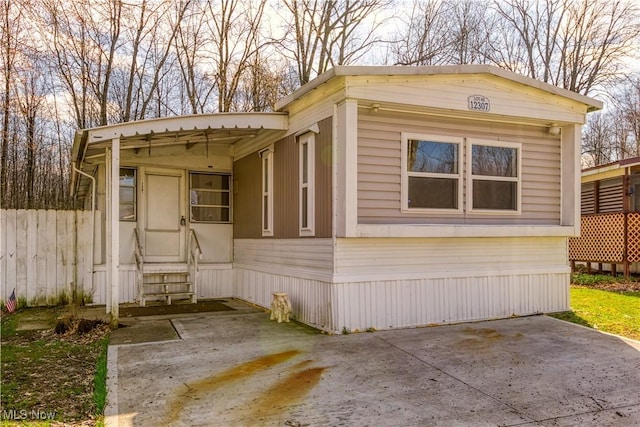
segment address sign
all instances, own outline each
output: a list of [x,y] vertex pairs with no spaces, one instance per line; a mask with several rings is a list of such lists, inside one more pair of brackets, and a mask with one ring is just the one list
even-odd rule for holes
[[468,110],[482,111],[486,112],[490,111],[490,101],[487,97],[480,95],[473,95],[468,97]]

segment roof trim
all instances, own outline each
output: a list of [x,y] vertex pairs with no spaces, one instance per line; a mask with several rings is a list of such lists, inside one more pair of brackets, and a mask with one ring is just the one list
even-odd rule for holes
[[[216,113],[166,117],[127,122],[80,130],[76,132],[72,149],[72,161],[77,168],[81,169],[88,149],[92,145],[106,142],[115,138],[123,138],[147,135],[214,130],[260,130],[285,131],[289,129],[288,113],[276,112],[272,113],[264,112],[254,112],[252,113]],[[70,187],[74,193],[79,181],[73,170]]]
[[582,175],[585,176],[597,175],[598,174],[627,167],[630,167],[640,165],[640,157],[632,157],[634,158],[629,158],[604,164],[583,169],[582,171]]
[[288,115],[284,113],[273,113],[255,112],[253,113],[220,113],[165,117],[121,123],[88,129],[81,131],[87,134],[89,144],[114,138],[144,135],[159,133],[214,129],[257,129],[288,130]]
[[415,76],[467,74],[487,74],[509,80],[553,94],[587,105],[587,112],[603,109],[603,102],[550,84],[490,65],[448,65],[446,66],[337,66],[320,75],[276,103],[275,110],[280,111],[288,105],[333,78],[339,76],[407,76],[411,75]]

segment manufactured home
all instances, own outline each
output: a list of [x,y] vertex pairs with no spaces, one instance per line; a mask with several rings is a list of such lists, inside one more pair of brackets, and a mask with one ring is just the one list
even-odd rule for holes
[[570,270],[566,242],[580,232],[580,134],[587,113],[603,106],[599,101],[487,65],[431,67],[335,67],[278,102],[274,112],[209,114],[151,119],[78,131],[73,150],[75,195],[94,214],[92,290],[95,302],[107,304],[107,310],[116,313],[121,302],[163,300],[234,297],[268,308],[274,292],[287,292],[295,319],[327,331],[399,328],[568,310],[568,289]]
[[582,170],[581,180],[581,237],[570,238],[569,255],[573,269],[577,261],[586,264],[587,269],[591,271],[592,263],[596,263],[598,271],[609,271],[616,274],[619,265],[626,276],[632,273],[640,273],[640,156]]

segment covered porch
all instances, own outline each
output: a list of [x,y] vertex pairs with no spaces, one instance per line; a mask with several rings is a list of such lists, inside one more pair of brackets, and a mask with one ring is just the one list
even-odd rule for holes
[[79,203],[93,214],[91,245],[93,263],[92,288],[96,294],[94,300],[105,302],[107,312],[118,319],[118,303],[135,300],[143,305],[149,300],[161,300],[169,304],[175,299],[189,299],[195,303],[199,297],[230,297],[232,292],[234,192],[241,191],[233,186],[233,161],[253,151],[257,147],[281,137],[288,127],[288,115],[279,113],[228,113],[162,118],[107,126],[78,131],[74,143],[72,188]]

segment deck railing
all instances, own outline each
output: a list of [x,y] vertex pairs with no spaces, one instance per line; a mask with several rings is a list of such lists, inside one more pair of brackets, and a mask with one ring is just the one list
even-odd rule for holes
[[623,264],[625,275],[629,275],[629,263],[640,262],[640,212],[631,213],[607,213],[583,215],[581,219],[581,236],[569,239],[569,259],[573,262],[577,261],[591,263],[591,262],[600,263]]

